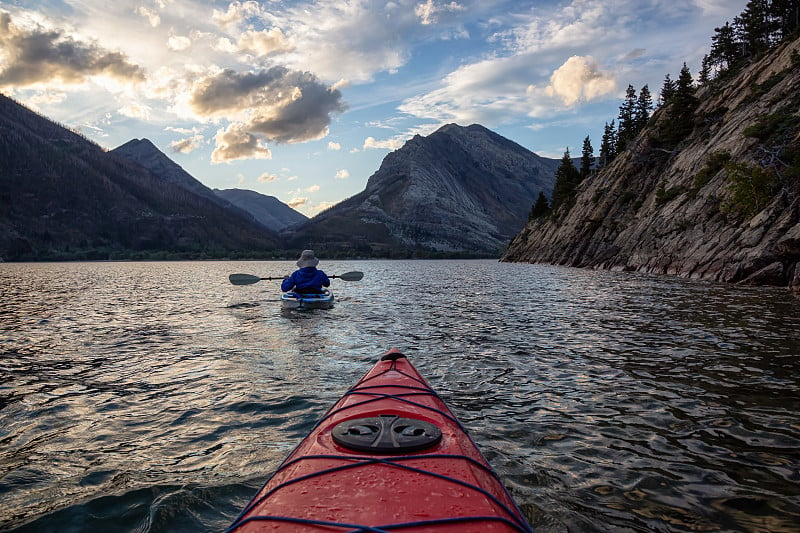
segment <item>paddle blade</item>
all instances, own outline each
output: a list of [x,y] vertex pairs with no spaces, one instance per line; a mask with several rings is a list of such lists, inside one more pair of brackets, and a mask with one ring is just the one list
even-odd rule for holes
[[248,274],[230,274],[229,277],[230,282],[235,285],[247,285],[256,283],[262,279],[260,277]]
[[351,271],[338,276],[331,276],[333,277],[341,279],[345,281],[360,281],[363,277],[363,272],[357,271]]

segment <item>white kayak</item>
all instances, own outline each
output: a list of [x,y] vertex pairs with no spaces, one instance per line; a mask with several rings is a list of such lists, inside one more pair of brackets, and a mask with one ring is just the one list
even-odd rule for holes
[[283,308],[288,309],[302,310],[319,309],[329,309],[333,307],[334,299],[333,293],[329,289],[325,289],[320,293],[308,294],[304,294],[293,292],[286,292],[281,295],[281,300]]

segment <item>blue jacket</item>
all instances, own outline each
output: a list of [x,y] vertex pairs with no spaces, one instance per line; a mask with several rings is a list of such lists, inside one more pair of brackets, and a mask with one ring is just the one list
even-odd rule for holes
[[292,290],[301,291],[311,289],[321,291],[323,286],[327,287],[331,284],[328,276],[321,270],[319,270],[315,267],[304,267],[292,273],[290,277],[282,281],[281,289],[284,293]]

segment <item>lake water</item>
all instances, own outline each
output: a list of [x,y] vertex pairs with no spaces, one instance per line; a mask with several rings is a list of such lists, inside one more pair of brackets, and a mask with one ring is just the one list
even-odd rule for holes
[[537,532],[623,531],[800,531],[800,301],[783,289],[726,286],[665,277],[483,261],[324,261],[320,266],[330,275],[358,269],[366,274],[361,282],[332,281],[338,304],[331,310],[304,313],[281,311],[277,280],[247,286],[230,286],[227,275],[236,272],[279,277],[293,270],[293,262],[231,262],[0,264],[0,530],[51,532],[190,532],[224,530],[274,469],[334,401],[390,347],[400,348],[453,408],[507,486]]

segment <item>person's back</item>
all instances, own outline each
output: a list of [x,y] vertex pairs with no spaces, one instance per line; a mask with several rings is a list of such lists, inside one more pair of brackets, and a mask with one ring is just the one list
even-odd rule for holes
[[312,250],[304,250],[296,263],[299,269],[294,272],[283,280],[281,287],[283,292],[293,291],[299,293],[317,293],[322,292],[322,288],[330,286],[330,281],[327,275],[323,271],[316,268],[319,262]]

